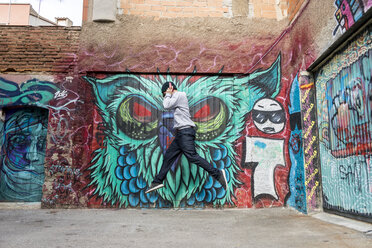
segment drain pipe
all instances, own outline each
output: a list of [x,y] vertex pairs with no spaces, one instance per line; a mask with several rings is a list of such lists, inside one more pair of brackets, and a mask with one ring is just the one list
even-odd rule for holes
[[11,0],[9,0],[9,6],[8,10],[9,8],[8,15],[8,21],[7,25],[10,25],[10,21],[11,7]]

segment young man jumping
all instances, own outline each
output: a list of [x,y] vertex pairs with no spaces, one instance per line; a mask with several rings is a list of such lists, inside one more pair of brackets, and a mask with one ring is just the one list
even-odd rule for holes
[[167,82],[162,85],[163,101],[163,105],[166,110],[174,110],[174,129],[176,130],[176,134],[175,138],[165,153],[162,166],[160,172],[155,177],[149,188],[145,193],[149,193],[160,188],[164,187],[163,181],[166,177],[167,172],[169,171],[172,165],[180,154],[183,153],[191,164],[193,163],[201,167],[209,173],[213,177],[220,182],[226,191],[228,187],[225,170],[215,168],[203,158],[197,154],[195,147],[195,125],[191,118],[189,111],[188,100],[185,92],[179,92],[173,82]]

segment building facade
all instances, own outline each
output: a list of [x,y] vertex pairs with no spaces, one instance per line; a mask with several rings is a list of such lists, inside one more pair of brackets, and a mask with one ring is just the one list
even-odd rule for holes
[[[3,118],[2,174],[0,180],[0,200],[5,201],[41,201],[44,208],[63,207],[175,207],[188,208],[211,207],[232,207],[253,208],[291,206],[304,213],[320,208],[368,220],[372,215],[371,122],[371,36],[370,31],[371,1],[295,1],[273,0],[269,1],[209,0],[159,1],[152,0],[88,1],[84,2],[84,24],[81,30],[66,28],[43,29],[20,27],[5,27],[0,29],[6,38],[0,51],[3,60],[0,64]],[[225,190],[202,170],[180,156],[165,179],[165,188],[146,196],[144,192],[160,168],[164,152],[174,137],[171,113],[164,112],[161,102],[160,86],[166,81],[171,81],[188,94],[191,114],[198,128],[196,138],[197,151],[217,168],[224,169],[228,176],[229,189]],[[30,46],[13,46],[20,29],[53,36],[48,40],[34,40]]]
[[41,16],[34,10],[30,4],[17,4],[13,3],[9,4],[0,3],[0,25],[18,25],[23,26],[21,25],[42,26],[56,26],[57,24]]

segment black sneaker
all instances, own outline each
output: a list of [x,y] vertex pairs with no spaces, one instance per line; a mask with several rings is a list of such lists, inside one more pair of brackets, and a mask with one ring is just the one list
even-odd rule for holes
[[160,183],[155,183],[153,182],[147,190],[148,191],[145,191],[146,194],[158,189],[162,188],[163,186],[164,188],[164,184]]
[[225,171],[224,169],[219,170],[221,171],[221,175],[219,179],[218,180],[224,189],[227,190],[228,188],[228,184]]

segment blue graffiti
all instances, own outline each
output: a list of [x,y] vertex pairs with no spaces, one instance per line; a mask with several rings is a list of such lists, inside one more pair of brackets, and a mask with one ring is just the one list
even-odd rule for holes
[[0,76],[0,107],[8,106],[27,105],[42,105],[47,103],[53,99],[54,95],[58,90],[57,86],[50,82],[44,81],[40,81],[36,79],[29,80],[19,85],[16,83],[5,79]]
[[46,143],[47,127],[47,121],[48,111],[43,109],[27,108],[26,109],[6,111],[6,119],[4,127],[4,137],[2,147],[0,178],[0,201],[40,201],[42,194],[42,188],[44,181],[44,163]]
[[305,180],[304,163],[303,156],[302,139],[302,135],[300,105],[300,96],[298,76],[297,75],[292,84],[290,94],[290,104],[288,108],[290,116],[290,121],[291,131],[289,143],[289,153],[291,162],[291,166],[289,178],[290,195],[287,201],[287,204],[295,208],[300,212],[307,213]]

